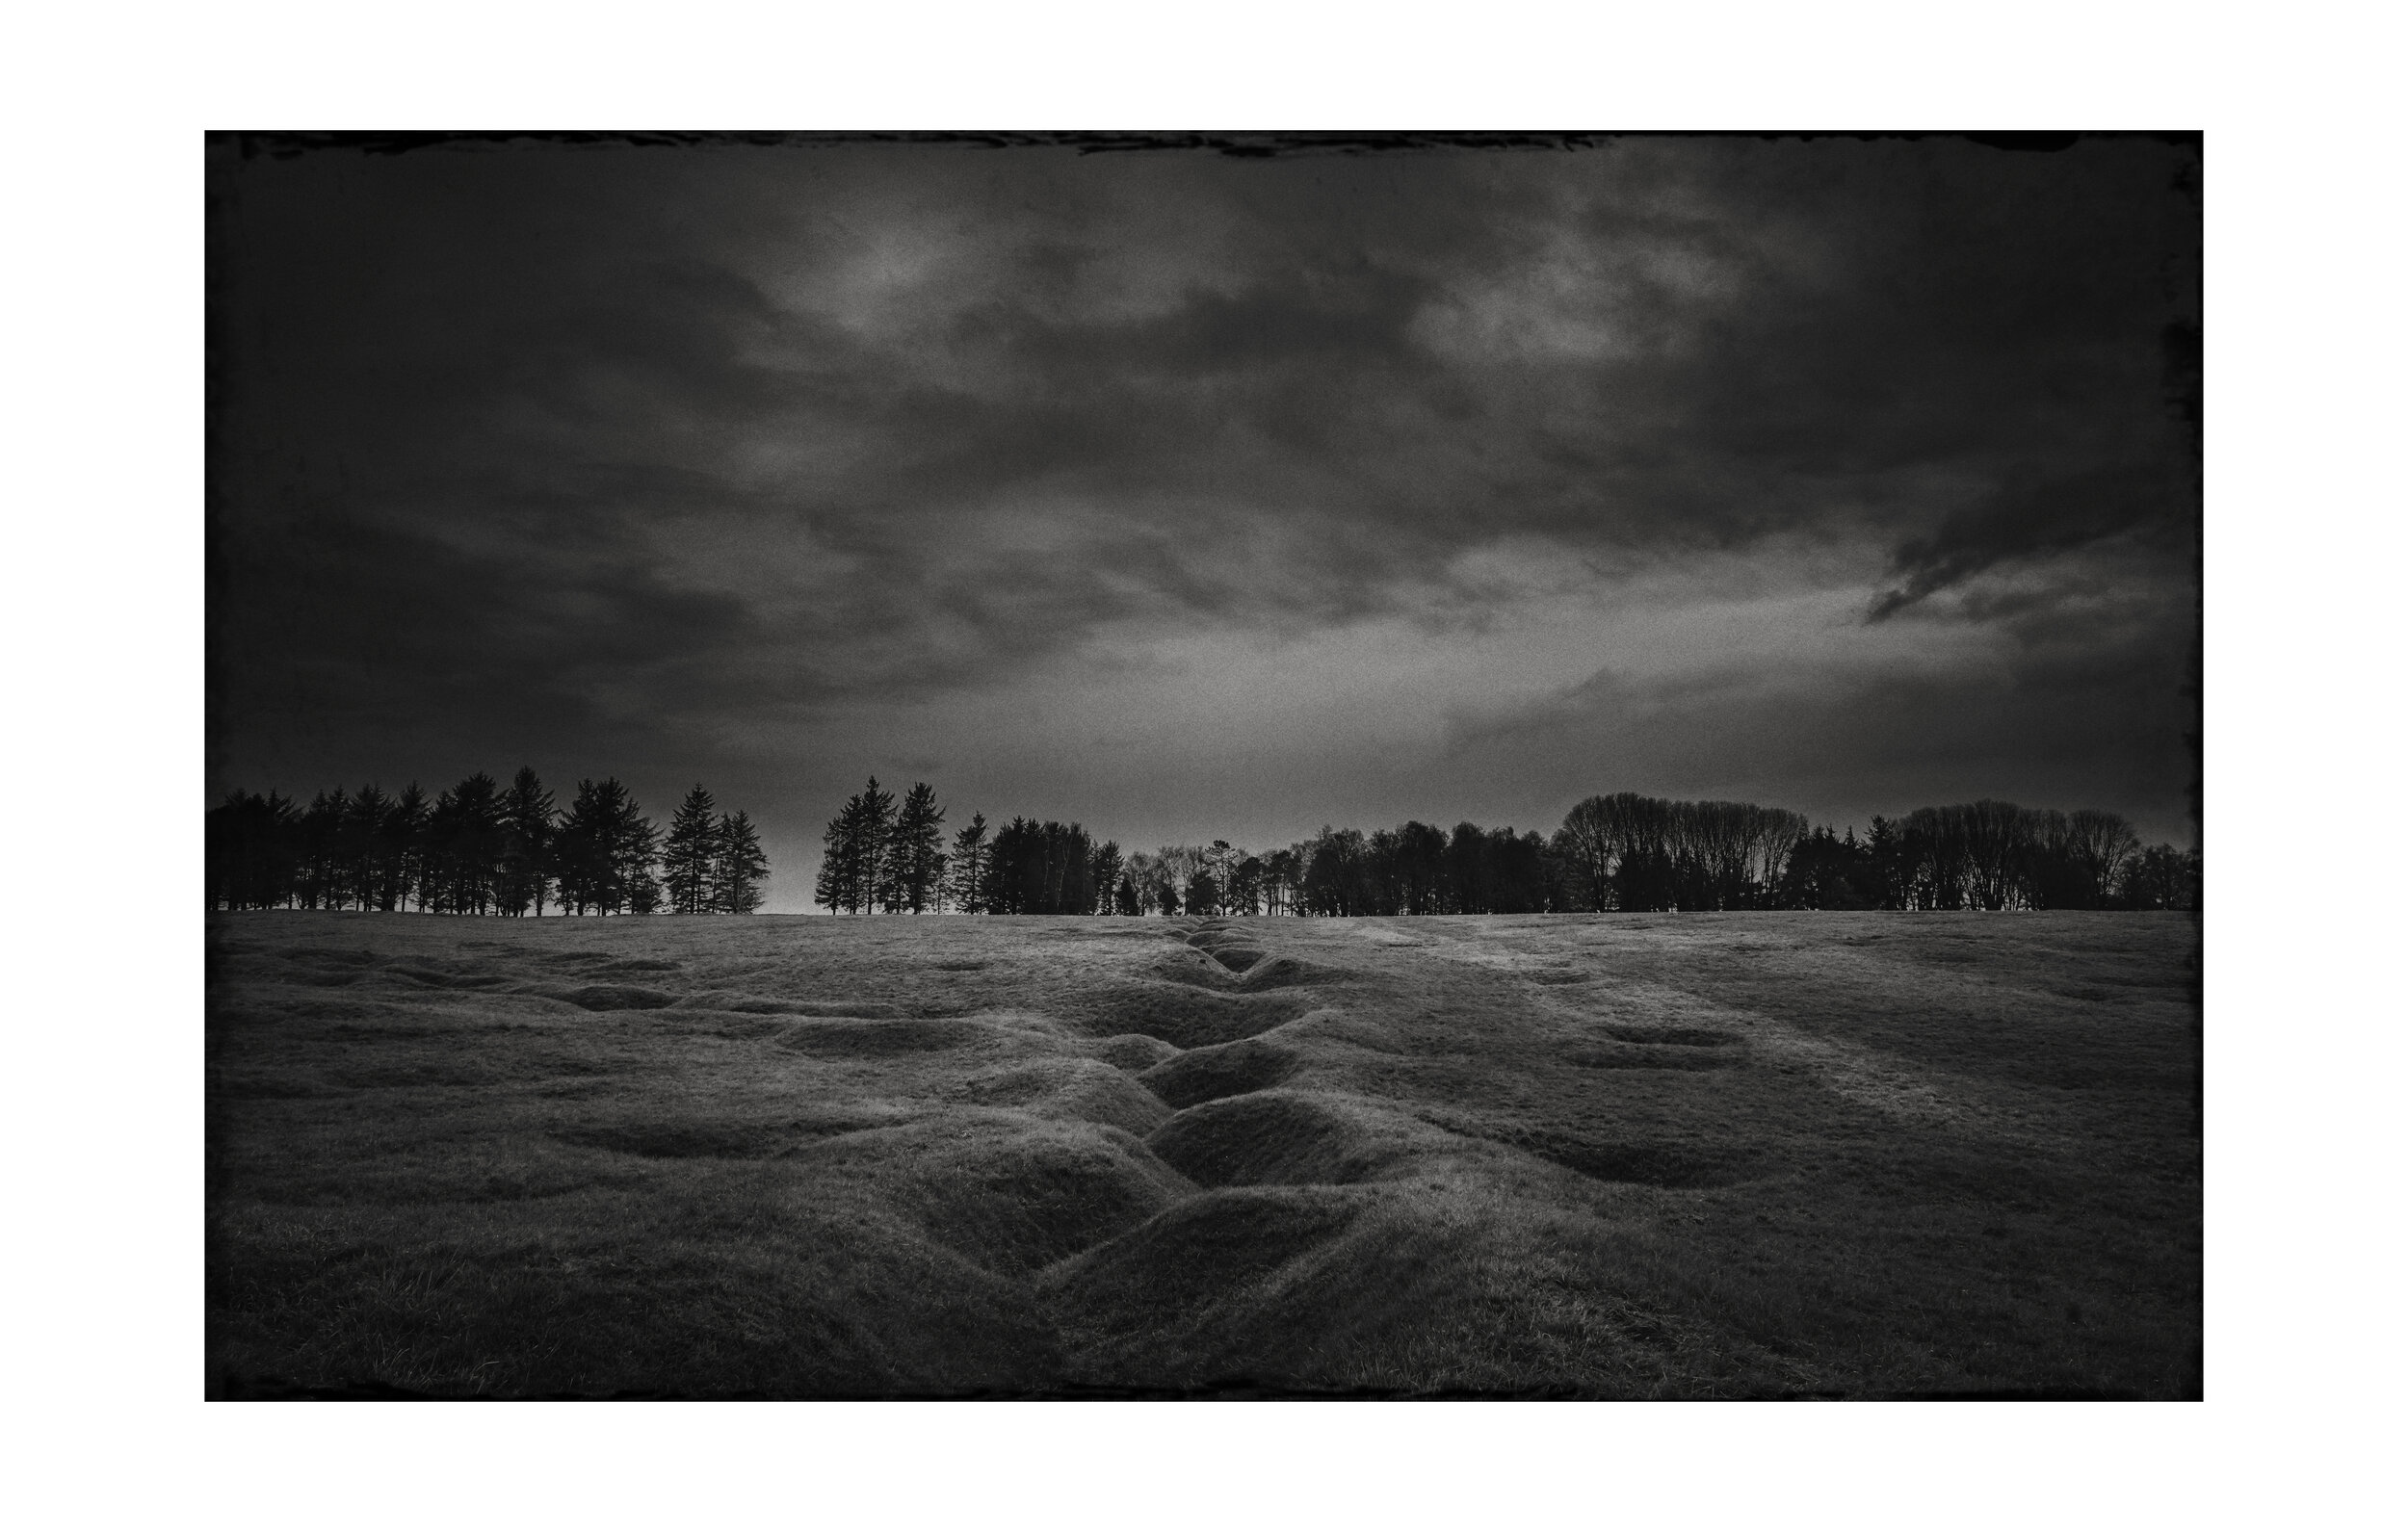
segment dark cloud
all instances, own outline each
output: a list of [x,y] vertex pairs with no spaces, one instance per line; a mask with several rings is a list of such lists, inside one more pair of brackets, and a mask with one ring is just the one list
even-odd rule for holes
[[[1669,559],[1741,558],[1776,584],[1813,557],[1857,569],[1857,613],[1995,633],[2032,653],[2034,625],[2075,631],[2104,608],[2150,630],[2133,686],[2179,697],[2195,592],[2193,440],[2173,338],[2197,334],[2196,148],[2143,140],[2090,140],[2057,154],[2011,154],[1958,140],[1632,140],[1577,152],[1231,158],[892,146],[516,149],[219,159],[211,187],[212,786],[410,769],[395,756],[637,760],[775,781],[795,739],[868,729],[877,708],[970,707],[1074,664],[1126,664],[1184,633],[1233,630],[1299,643],[1365,622],[1480,626],[1521,599],[1480,561],[1506,556],[1607,586]],[[1875,775],[1903,759],[1866,714],[1831,770]],[[1989,734],[2000,768],[2038,748]],[[2091,758],[2052,732],[2052,760]]]
[[1904,583],[1877,599],[1870,613],[1876,621],[2005,561],[2070,553],[2125,533],[2178,532],[2190,511],[2167,464],[2095,470],[2048,482],[2014,485],[1967,509],[1949,513],[1931,534],[1907,540],[1893,555],[1892,569]]

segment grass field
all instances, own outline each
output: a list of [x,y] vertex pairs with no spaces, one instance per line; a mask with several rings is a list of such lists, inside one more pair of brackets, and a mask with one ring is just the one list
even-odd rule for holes
[[213,1397],[302,1393],[743,1396],[1437,1393],[1632,1397],[2010,1395],[2197,1397],[2202,1392],[2199,968],[2194,919],[2168,915],[1780,914],[1182,922],[1019,918],[493,920],[279,912],[209,917],[207,1387]]

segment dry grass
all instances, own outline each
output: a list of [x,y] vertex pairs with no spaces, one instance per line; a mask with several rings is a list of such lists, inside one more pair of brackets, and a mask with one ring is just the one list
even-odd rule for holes
[[811,1396],[1236,1392],[1685,1396],[2020,1394],[2197,1397],[2202,1389],[2196,927],[2180,916],[1795,915],[1183,922],[996,918],[497,921],[274,912],[212,918],[209,1001],[209,1388],[213,1393]]

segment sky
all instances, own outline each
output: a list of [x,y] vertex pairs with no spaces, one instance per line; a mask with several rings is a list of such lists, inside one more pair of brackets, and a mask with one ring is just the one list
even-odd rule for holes
[[774,911],[807,908],[822,826],[863,780],[933,783],[951,817],[1072,818],[1131,849],[1222,839],[1259,850],[1335,825],[1473,821],[1551,830],[1581,797],[1618,791],[1773,803],[1837,825],[1975,797],[2123,812],[2148,839],[2191,844],[2197,774],[2199,159],[2195,143],[2093,138],[2049,151],[1945,138],[1638,138],[1261,153],[1020,143],[511,143],[412,148],[214,143],[209,202],[208,792],[449,782],[532,764],[565,800],[579,777],[620,776],[660,820],[696,781],[763,827]]

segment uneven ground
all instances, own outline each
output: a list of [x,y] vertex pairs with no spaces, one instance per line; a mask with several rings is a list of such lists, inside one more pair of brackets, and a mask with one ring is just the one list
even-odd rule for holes
[[1204,922],[1013,918],[494,920],[282,912],[211,916],[208,1008],[208,1346],[210,1393],[863,1396],[1219,1392],[1688,1396],[2020,1394],[2198,1397],[2203,1384],[2197,926],[2167,915],[1700,915]]

